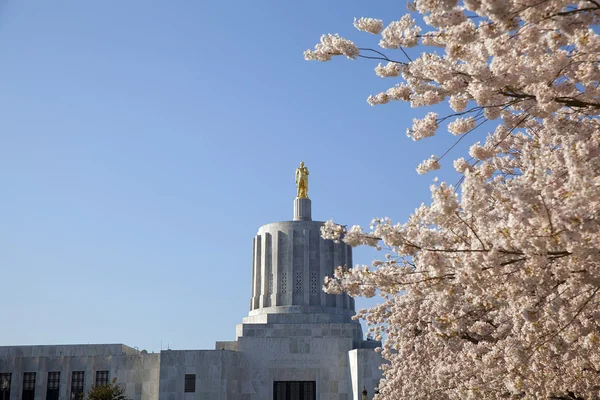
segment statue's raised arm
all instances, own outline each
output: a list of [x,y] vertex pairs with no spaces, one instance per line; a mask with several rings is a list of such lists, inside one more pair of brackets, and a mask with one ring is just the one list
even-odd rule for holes
[[308,198],[307,191],[308,193],[308,178],[309,172],[306,166],[305,167],[303,162],[301,162],[300,167],[296,169],[295,181],[297,188],[297,198]]

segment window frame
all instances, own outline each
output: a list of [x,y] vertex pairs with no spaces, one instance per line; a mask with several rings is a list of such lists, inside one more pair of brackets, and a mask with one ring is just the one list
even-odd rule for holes
[[[10,398],[12,375],[12,373],[0,373],[0,400],[9,400]],[[7,385],[3,385],[2,382],[7,382]]]
[[36,378],[36,372],[24,372],[23,375],[23,390],[35,390]]
[[196,391],[196,374],[185,374],[184,379],[184,393],[195,393]]
[[22,389],[22,400],[31,400],[35,399],[36,374],[36,372],[23,372]]
[[110,381],[109,376],[110,376],[109,371],[110,370],[98,370],[100,371],[96,371],[95,386],[99,386],[108,385]]
[[[305,400],[316,400],[316,381],[273,381],[273,400],[291,400],[291,394],[292,384],[299,384],[298,393],[298,398]],[[284,385],[282,397],[278,396],[279,391],[278,385]]]
[[[82,398],[84,393],[85,381],[85,371],[72,371],[71,376],[71,389],[70,396],[71,400],[78,400]],[[77,387],[76,385],[77,382]]]
[[48,371],[47,381],[46,400],[58,400],[60,393],[60,379],[61,371]]

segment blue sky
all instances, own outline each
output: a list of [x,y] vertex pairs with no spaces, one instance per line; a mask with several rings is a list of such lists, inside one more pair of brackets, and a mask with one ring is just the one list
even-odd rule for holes
[[[412,119],[427,112],[398,103],[370,108],[365,97],[395,84],[374,75],[375,62],[338,60],[329,63],[305,62],[302,51],[313,47],[322,33],[337,33],[373,47],[378,40],[352,28],[353,17],[370,16],[390,21],[404,14],[403,2],[327,1],[288,2],[268,0],[258,2],[146,1],[6,1],[0,4],[0,178],[0,301],[3,310],[0,345],[119,342],[153,351],[163,348],[212,349],[216,340],[234,340],[235,328],[249,308],[252,238],[263,223],[291,219],[295,190],[293,172],[301,160],[311,171],[309,194],[313,202],[313,218],[367,226],[372,217],[387,216],[403,222],[414,208],[429,200],[429,187],[435,175],[417,176],[415,166],[431,154],[441,154],[454,140],[448,133],[435,140],[415,143],[404,134]],[[368,264],[374,256],[371,251],[357,250],[354,261]],[[436,175],[455,183],[456,177],[448,168]]]

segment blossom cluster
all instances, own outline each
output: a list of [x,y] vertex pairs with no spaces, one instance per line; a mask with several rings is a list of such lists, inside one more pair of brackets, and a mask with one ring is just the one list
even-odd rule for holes
[[385,65],[379,64],[375,69],[376,74],[381,77],[396,77],[400,75],[403,69],[403,65],[399,63],[393,62],[389,62]]
[[475,121],[473,117],[467,117],[465,118],[458,118],[451,122],[448,126],[449,132],[455,135],[460,135],[468,132],[475,128]]
[[420,119],[413,119],[413,124],[411,129],[407,129],[407,136],[412,138],[415,141],[425,138],[433,136],[438,127],[438,119],[437,121],[438,114],[433,112],[429,112],[424,118]]
[[316,45],[314,50],[306,50],[304,53],[304,58],[308,60],[329,61],[333,55],[343,55],[350,59],[356,58],[359,54],[359,49],[354,43],[337,35],[327,34],[329,35],[322,35],[320,42]]
[[418,165],[416,169],[419,174],[424,174],[429,172],[433,170],[437,170],[440,169],[439,159],[435,155],[431,155],[430,158],[427,159]]
[[359,30],[363,31],[377,35],[382,32],[383,26],[383,21],[381,20],[370,18],[361,18],[357,19],[355,18],[354,22],[354,26]]

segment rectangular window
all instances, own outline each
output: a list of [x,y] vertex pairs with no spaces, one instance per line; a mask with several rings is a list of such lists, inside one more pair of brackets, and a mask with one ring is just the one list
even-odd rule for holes
[[184,392],[187,393],[192,393],[196,391],[196,374],[185,374],[185,379]]
[[48,372],[48,378],[47,391],[46,400],[58,400],[59,396],[60,380],[60,372]]
[[11,373],[0,373],[0,400],[8,400],[10,399],[11,377]]
[[97,371],[96,374],[96,381],[95,385],[97,386],[101,386],[106,385],[109,383],[109,371]]
[[316,381],[279,381],[274,383],[273,394],[274,392],[274,400],[316,400]]
[[84,380],[85,372],[83,371],[72,371],[71,390],[71,400],[81,400],[83,397],[84,384]]
[[22,400],[34,400],[35,395],[35,391],[36,373],[34,372],[28,372],[24,373],[23,380],[23,385]]

